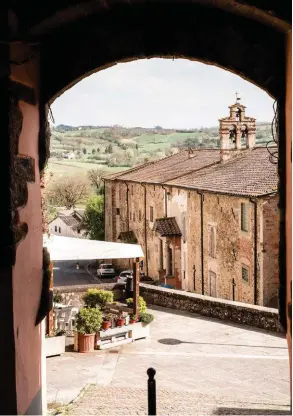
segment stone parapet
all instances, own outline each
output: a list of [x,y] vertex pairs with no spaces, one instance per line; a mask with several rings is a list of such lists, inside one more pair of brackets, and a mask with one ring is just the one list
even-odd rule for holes
[[168,289],[145,284],[140,284],[140,293],[144,298],[148,304],[160,306],[187,312],[196,313],[205,316],[254,327],[276,332],[283,333],[283,330],[279,321],[279,317],[278,310],[270,308],[258,306],[211,297],[178,290]]

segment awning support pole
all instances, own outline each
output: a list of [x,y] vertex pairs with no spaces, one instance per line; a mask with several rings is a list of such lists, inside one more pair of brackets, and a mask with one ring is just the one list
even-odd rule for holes
[[139,312],[139,291],[140,273],[139,262],[139,258],[136,258],[134,263],[133,264],[133,314],[137,316],[138,318]]

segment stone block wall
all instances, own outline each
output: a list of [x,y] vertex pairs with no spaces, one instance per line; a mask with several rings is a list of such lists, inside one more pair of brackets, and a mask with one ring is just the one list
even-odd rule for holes
[[147,304],[160,306],[172,309],[199,314],[208,317],[215,318],[226,321],[242,324],[275,332],[284,333],[279,320],[278,310],[269,308],[224,300],[176,290],[162,288],[140,283],[140,294],[146,300]]
[[279,231],[280,213],[278,206],[278,198],[275,196],[264,203],[263,208],[263,279],[264,301],[264,306],[274,307],[278,307],[279,270],[278,260],[279,252],[279,243],[280,235]]
[[76,306],[79,307],[83,305],[82,299],[88,290],[89,289],[100,289],[113,291],[114,295],[114,300],[119,300],[125,298],[124,291],[124,287],[120,285],[113,283],[105,284],[98,284],[94,285],[92,284],[88,285],[72,286],[65,286],[55,287],[53,290],[54,294],[61,294],[62,299],[62,303],[72,306]]

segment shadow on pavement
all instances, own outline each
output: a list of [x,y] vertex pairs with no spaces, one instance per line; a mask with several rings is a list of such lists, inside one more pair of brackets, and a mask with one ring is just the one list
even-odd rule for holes
[[158,342],[162,344],[169,345],[189,344],[204,345],[230,346],[241,347],[265,348],[274,349],[283,349],[287,350],[287,347],[283,347],[275,346],[277,347],[271,346],[241,344],[231,344],[227,343],[223,344],[221,343],[197,342],[187,341],[183,341],[176,339],[171,338],[167,338],[165,339],[159,339]]

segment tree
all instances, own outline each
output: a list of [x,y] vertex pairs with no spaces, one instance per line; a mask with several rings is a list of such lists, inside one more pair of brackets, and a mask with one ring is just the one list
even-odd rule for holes
[[97,152],[99,153],[100,152],[100,148],[97,148]]
[[84,217],[82,224],[82,228],[87,236],[92,240],[104,240],[104,199],[102,195],[93,195],[89,197],[87,202]]
[[93,187],[94,185],[97,194],[102,194],[103,190],[103,183],[102,178],[105,174],[105,171],[104,171],[100,169],[90,169],[87,174],[89,181],[90,182]]
[[93,148],[92,150],[92,154],[95,154],[96,152],[97,151]]
[[85,148],[83,148],[83,153],[86,154],[87,154],[87,149]]
[[52,206],[64,206],[68,209],[75,208],[76,204],[81,201],[88,196],[89,192],[89,185],[88,181],[83,178],[79,176],[74,176],[70,177],[62,177],[52,184],[48,190],[47,194],[48,200]]

